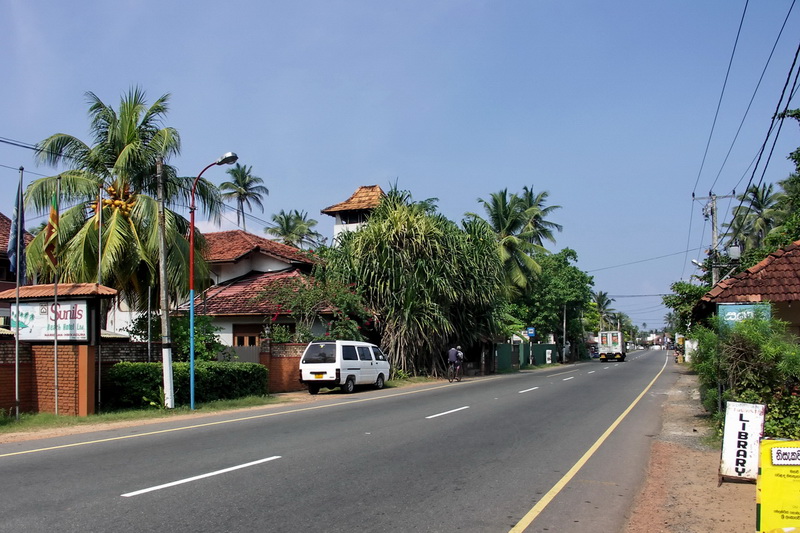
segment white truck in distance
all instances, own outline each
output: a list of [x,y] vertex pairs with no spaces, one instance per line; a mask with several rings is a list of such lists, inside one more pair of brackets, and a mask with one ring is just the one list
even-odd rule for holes
[[600,361],[624,361],[626,356],[626,345],[621,331],[602,331],[598,333],[598,353]]

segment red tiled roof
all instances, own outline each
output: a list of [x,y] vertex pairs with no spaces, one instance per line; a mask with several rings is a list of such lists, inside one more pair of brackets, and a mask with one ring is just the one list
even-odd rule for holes
[[[11,219],[2,213],[0,213],[0,250],[3,254],[7,253],[12,222]],[[25,244],[29,244],[34,237],[28,231],[23,232]]]
[[[115,289],[95,283],[58,283],[57,294],[58,298],[73,299],[77,297],[96,296],[106,298],[111,298],[117,295],[118,291]],[[55,289],[53,284],[43,284],[39,285],[31,285],[19,287],[20,299],[30,300],[31,299],[45,299],[54,297]],[[16,297],[16,289],[11,289],[0,292],[0,300],[14,300]]]
[[216,232],[204,234],[206,245],[205,260],[211,263],[236,262],[252,252],[260,252],[291,263],[313,264],[315,260],[309,252],[240,230]]
[[[265,298],[260,298],[269,288],[292,282],[297,279],[302,279],[300,272],[296,270],[265,273],[253,272],[243,277],[216,285],[210,288],[203,294],[196,297],[195,302],[195,310],[197,314],[224,316],[259,315],[271,315],[282,311],[277,305]],[[188,303],[179,307],[183,311],[188,311]]]
[[701,301],[712,303],[741,302],[755,302],[768,301],[775,302],[800,300],[800,240],[786,247],[770,254],[763,260],[747,270],[720,282],[702,297]]
[[348,200],[328,207],[322,210],[321,213],[331,215],[336,212],[359,210],[367,210],[376,208],[385,195],[381,188],[376,184],[371,186],[360,186]]

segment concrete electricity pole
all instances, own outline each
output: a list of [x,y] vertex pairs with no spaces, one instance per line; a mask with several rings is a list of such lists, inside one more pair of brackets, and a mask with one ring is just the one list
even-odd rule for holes
[[160,282],[161,292],[162,358],[164,389],[164,407],[170,409],[175,408],[174,399],[171,342],[171,335],[169,313],[169,299],[166,256],[167,252],[165,234],[165,201],[163,177],[163,160],[158,157],[156,170],[158,205],[158,217]]

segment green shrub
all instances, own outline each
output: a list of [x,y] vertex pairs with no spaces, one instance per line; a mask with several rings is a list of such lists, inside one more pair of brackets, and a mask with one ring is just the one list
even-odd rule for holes
[[698,348],[692,355],[692,368],[697,372],[701,385],[701,393],[704,407],[711,412],[718,423],[722,423],[724,409],[719,408],[727,401],[761,404],[766,406],[764,434],[771,437],[796,439],[800,437],[800,344],[787,333],[787,324],[778,320],[757,317],[736,323],[732,328],[720,323],[715,330],[697,327],[692,336],[698,341]]
[[[195,365],[195,402],[200,403],[267,394],[268,370],[263,365],[252,363],[197,361]],[[103,390],[104,409],[111,410],[142,408],[160,404],[159,400],[163,394],[163,376],[161,363],[131,363],[123,362],[115,365],[104,375]],[[173,363],[173,385],[176,405],[190,405],[190,363]]]

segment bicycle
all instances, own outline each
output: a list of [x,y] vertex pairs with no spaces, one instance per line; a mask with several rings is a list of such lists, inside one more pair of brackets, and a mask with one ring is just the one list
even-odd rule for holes
[[449,362],[447,372],[448,380],[451,384],[454,380],[460,383],[463,373],[463,366],[461,362],[457,362],[454,364],[453,362]]

